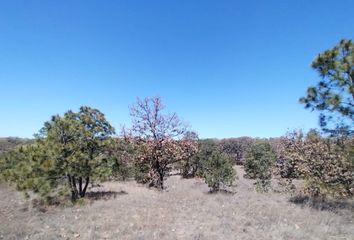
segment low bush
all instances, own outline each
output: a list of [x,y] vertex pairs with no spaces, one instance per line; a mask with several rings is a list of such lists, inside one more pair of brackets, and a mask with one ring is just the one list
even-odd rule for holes
[[206,139],[204,140],[199,140],[198,143],[198,152],[196,153],[191,157],[179,163],[178,167],[183,178],[190,178],[198,176],[201,177],[203,176],[203,163],[214,151],[218,150],[218,146],[214,140],[212,139]]
[[236,177],[236,173],[233,167],[232,161],[229,156],[216,150],[209,155],[202,159],[202,174],[211,191],[211,192],[215,192],[221,189],[225,189],[225,190],[229,187],[233,186]]
[[257,190],[262,191],[268,191],[270,185],[270,181],[272,176],[272,169],[274,165],[275,161],[275,154],[269,142],[262,140],[257,140],[251,145],[246,154],[244,168],[246,173],[245,176],[252,179],[256,179],[256,183],[255,183]]

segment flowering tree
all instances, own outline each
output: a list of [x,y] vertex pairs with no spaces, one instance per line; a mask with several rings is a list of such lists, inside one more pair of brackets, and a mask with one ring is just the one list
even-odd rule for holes
[[130,113],[132,120],[132,128],[128,130],[123,129],[123,133],[126,140],[136,148],[135,154],[135,161],[139,166],[143,165],[147,171],[143,175],[144,182],[148,182],[150,186],[160,189],[164,189],[164,179],[171,169],[171,164],[190,158],[197,150],[197,141],[193,138],[189,137],[190,133],[188,126],[181,121],[175,113],[171,114],[163,114],[164,107],[159,97],[151,97],[153,98],[138,99],[136,104],[130,108]]

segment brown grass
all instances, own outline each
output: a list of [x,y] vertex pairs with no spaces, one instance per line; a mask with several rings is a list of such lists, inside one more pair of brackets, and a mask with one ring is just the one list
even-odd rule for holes
[[149,239],[287,239],[330,239],[354,239],[354,214],[352,202],[339,204],[338,209],[335,204],[330,208],[317,208],[310,204],[304,204],[304,201],[289,201],[290,196],[279,193],[271,193],[261,194],[254,191],[252,181],[243,179],[242,170],[238,167],[239,178],[235,194],[209,194],[207,186],[199,179],[182,179],[178,176],[173,176],[168,179],[166,184],[168,188],[165,192],[150,190],[133,182],[117,183],[110,182],[90,190],[89,196],[91,204],[66,208],[58,207],[51,207],[43,211],[35,208],[18,193],[5,186],[0,187],[0,239]]

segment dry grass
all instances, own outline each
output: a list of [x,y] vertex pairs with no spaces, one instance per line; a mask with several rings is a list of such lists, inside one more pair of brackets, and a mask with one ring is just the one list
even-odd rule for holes
[[182,179],[178,176],[170,177],[167,182],[168,191],[160,193],[154,190],[150,190],[133,182],[117,183],[107,183],[101,187],[93,189],[89,195],[92,200],[91,204],[67,208],[53,207],[42,211],[33,207],[23,198],[21,194],[6,187],[0,187],[0,239],[149,239],[287,239],[330,239],[354,239],[354,212],[351,204],[343,205],[339,208],[319,210],[312,206],[293,203],[289,201],[290,197],[284,194],[274,193],[260,194],[255,192],[251,181],[242,178],[242,170],[237,168],[240,178],[237,182],[236,194],[209,194],[207,186],[199,179]]

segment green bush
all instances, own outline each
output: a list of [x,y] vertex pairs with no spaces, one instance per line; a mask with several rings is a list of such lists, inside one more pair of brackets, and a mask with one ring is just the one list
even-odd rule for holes
[[114,180],[120,180],[124,181],[135,177],[135,169],[134,162],[131,156],[134,151],[134,149],[132,145],[126,144],[124,140],[120,138],[113,138],[110,145],[110,150],[108,154],[109,160],[112,165],[111,168],[111,175],[110,177]]
[[152,180],[149,174],[150,170],[151,167],[145,162],[140,162],[136,161],[135,160],[133,168],[135,181],[136,180],[139,183],[146,184],[150,182]]
[[268,191],[272,175],[272,168],[275,162],[275,154],[269,142],[262,140],[258,140],[250,146],[246,154],[244,168],[246,173],[245,176],[252,179],[256,179],[255,185],[259,191]]
[[254,140],[252,138],[248,137],[241,137],[237,138],[229,138],[221,140],[219,144],[220,146],[220,150],[224,153],[228,154],[235,164],[239,165],[243,165],[245,153],[250,146]]
[[54,167],[54,162],[52,159],[52,153],[40,142],[32,144],[18,147],[3,154],[0,159],[1,171],[0,175],[3,180],[10,183],[14,183],[17,189],[21,191],[32,191],[39,194],[42,197],[49,198],[53,188],[57,187],[60,181],[60,179]]
[[202,175],[204,178],[211,191],[211,192],[215,192],[225,188],[233,186],[233,183],[236,177],[236,173],[233,168],[232,161],[229,156],[216,150],[209,155],[205,157],[207,158],[202,159]]
[[215,140],[210,139],[207,139],[203,140],[199,140],[198,143],[198,152],[188,159],[185,160],[179,163],[179,167],[182,177],[186,178],[190,178],[198,176],[201,177],[203,176],[203,163],[212,153],[218,149],[218,147]]
[[119,158],[113,158],[112,161],[113,161],[112,170],[112,175],[114,180],[118,180],[125,181],[135,176],[135,169],[134,164],[130,164]]

